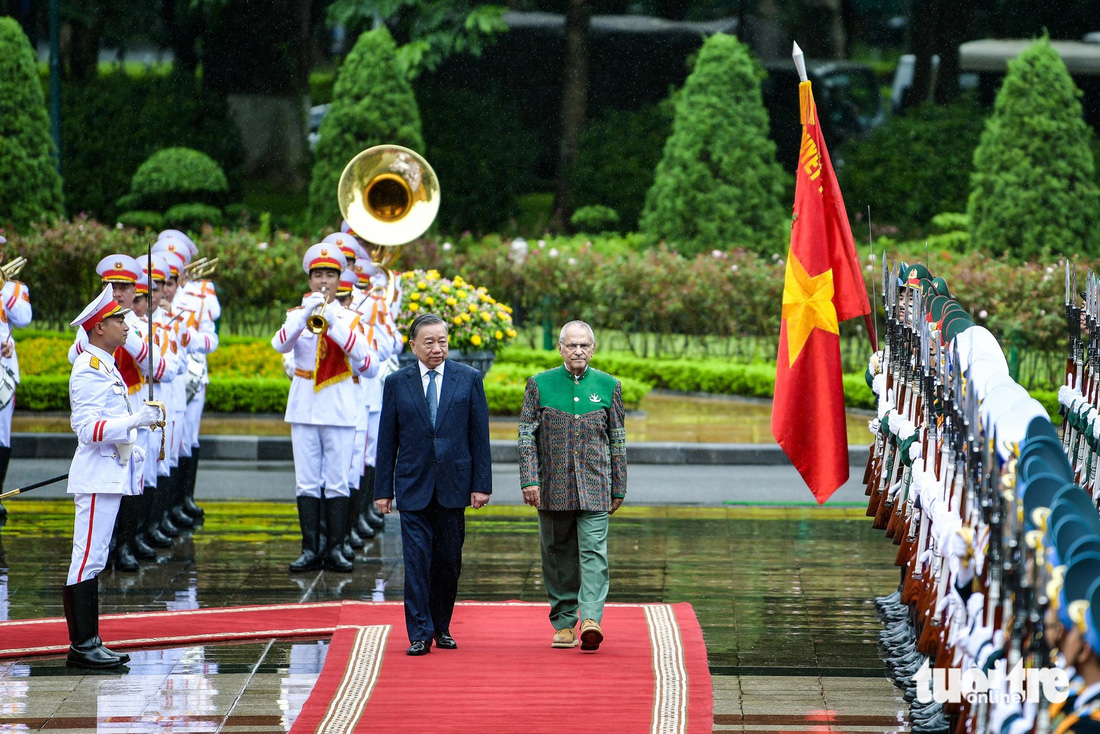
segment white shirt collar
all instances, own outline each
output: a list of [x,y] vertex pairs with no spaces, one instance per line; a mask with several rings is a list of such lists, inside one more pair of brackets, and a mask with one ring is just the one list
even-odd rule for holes
[[[418,360],[418,364],[421,378],[423,381],[428,379],[427,373],[429,372],[431,368],[427,367],[422,361]],[[444,370],[445,361],[435,368],[434,369],[437,374],[438,378],[442,378]]]

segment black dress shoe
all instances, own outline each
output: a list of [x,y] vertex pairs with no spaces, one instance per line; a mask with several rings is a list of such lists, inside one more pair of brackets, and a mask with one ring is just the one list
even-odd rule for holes
[[409,656],[421,656],[430,653],[430,647],[425,641],[417,640],[412,643],[405,653]]
[[436,637],[436,643],[439,648],[451,650],[457,648],[457,644],[453,637],[452,637],[446,632],[441,632]]

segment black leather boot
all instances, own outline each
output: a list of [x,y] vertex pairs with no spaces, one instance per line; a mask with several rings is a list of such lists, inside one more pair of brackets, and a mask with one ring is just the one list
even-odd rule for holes
[[347,543],[354,551],[364,547],[365,543],[363,539],[359,534],[357,530],[361,507],[362,490],[353,488],[350,492],[349,510],[347,524]]
[[322,567],[322,558],[320,554],[320,534],[321,498],[299,496],[297,499],[300,527],[302,535],[302,551],[300,556],[287,567],[292,572],[300,572],[318,570]]
[[172,522],[170,514],[172,508],[173,492],[172,475],[158,477],[157,490],[154,498],[157,508],[154,515],[160,530],[163,534],[173,539],[179,537],[179,528]]
[[374,503],[375,466],[366,466],[364,472],[363,479],[366,482],[360,486],[364,493],[369,495],[369,499],[364,506],[365,510],[364,515],[368,524],[377,532],[384,532],[385,519],[381,512],[378,511]]
[[349,497],[328,497],[324,499],[327,524],[328,551],[324,554],[324,567],[329,570],[344,572],[353,572],[354,564],[345,557],[342,548],[345,539],[348,511]]
[[183,504],[184,509],[190,516],[196,520],[201,520],[204,516],[204,510],[194,502],[194,498],[197,476],[197,467],[200,455],[200,447],[195,445],[192,449],[192,455],[188,463],[187,473],[185,476],[185,494]]
[[154,489],[150,487],[145,487],[143,494],[134,497],[134,536],[132,544],[132,549],[136,558],[140,560],[155,560],[156,556],[154,548],[149,544],[146,530],[149,500]]
[[179,464],[172,474],[170,509],[169,516],[173,524],[181,530],[192,529],[196,523],[184,509],[183,504],[184,499],[186,467],[189,459],[181,456]]
[[[11,452],[10,446],[0,446],[0,494],[2,494],[7,471],[10,460]],[[0,526],[6,521],[7,515],[7,510],[0,502]]]
[[116,517],[115,530],[115,541],[113,558],[114,566],[117,570],[131,573],[139,571],[139,563],[133,552],[132,545],[134,518],[136,509],[134,503],[136,496],[123,495],[120,499],[119,511]]
[[98,634],[98,576],[73,585],[62,586],[63,603],[71,645],[67,655],[67,666],[90,669],[100,669],[113,668],[124,664],[130,660],[129,654],[115,653],[104,646]]

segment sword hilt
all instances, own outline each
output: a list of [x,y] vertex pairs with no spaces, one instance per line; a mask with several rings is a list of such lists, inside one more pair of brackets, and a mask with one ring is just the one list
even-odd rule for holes
[[155,426],[161,429],[161,438],[159,455],[158,460],[164,460],[165,456],[165,433],[164,429],[166,425],[166,409],[163,402],[152,400],[145,400],[144,403],[149,406],[159,408],[163,417],[162,420],[156,422]]

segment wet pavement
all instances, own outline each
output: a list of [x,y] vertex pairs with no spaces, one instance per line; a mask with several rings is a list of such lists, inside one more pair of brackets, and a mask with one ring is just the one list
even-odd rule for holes
[[[643,398],[638,410],[627,414],[626,425],[630,442],[661,441],[700,443],[750,443],[775,444],[770,429],[771,401],[740,397],[684,394],[665,391],[652,391]],[[208,413],[204,414],[201,429],[202,435],[290,436],[290,428],[281,414],[249,415]],[[17,413],[13,416],[13,432],[45,432],[66,433],[70,431],[68,413]],[[850,409],[847,415],[849,443],[868,443],[867,421],[873,416],[869,411]],[[518,418],[493,417],[490,422],[491,438],[513,440],[517,438]]]
[[[704,633],[713,680],[715,731],[904,731],[905,702],[885,678],[875,645],[880,627],[870,600],[895,588],[894,549],[856,508],[626,506],[613,518],[609,547],[612,572],[610,602],[692,602]],[[195,646],[135,653],[127,675],[83,675],[66,670],[63,658],[0,661],[0,732],[63,728],[71,732],[281,732],[289,729],[322,667],[328,643],[320,640]],[[205,525],[135,574],[105,573],[101,578],[102,613],[307,601],[401,599],[403,579],[396,518],[390,518],[387,531],[361,551],[354,574],[288,574],[285,565],[298,554],[296,508],[289,502],[210,501]],[[59,588],[64,580],[72,526],[71,501],[25,498],[0,533],[0,620],[62,615]],[[544,601],[538,559],[537,521],[529,507],[490,507],[469,514],[459,599]]]

